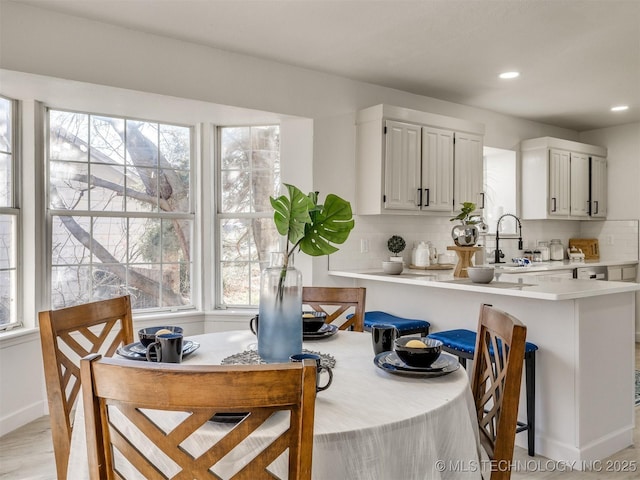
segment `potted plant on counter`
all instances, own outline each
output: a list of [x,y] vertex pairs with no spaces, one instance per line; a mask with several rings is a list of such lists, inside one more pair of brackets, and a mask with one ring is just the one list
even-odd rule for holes
[[349,202],[333,194],[328,194],[323,204],[318,203],[318,192],[312,192],[306,195],[294,185],[284,184],[288,194],[276,198],[270,197],[271,204],[274,209],[274,220],[278,233],[286,238],[285,251],[273,253],[270,266],[262,271],[261,278],[259,308],[258,353],[265,362],[288,362],[291,355],[301,353],[302,349],[302,274],[293,266],[293,254],[297,250],[312,256],[330,255],[339,249],[332,244],[341,244],[345,242],[354,226],[351,206]]
[[453,227],[451,234],[454,242],[456,246],[466,247],[470,247],[475,245],[478,239],[479,231],[476,225],[478,223],[477,216],[472,217],[472,213],[476,210],[476,204],[472,202],[463,202],[460,213],[456,216],[451,218],[450,221],[460,221],[461,223]]
[[403,258],[400,255],[401,252],[405,250],[406,244],[405,240],[401,237],[397,235],[394,235],[388,239],[387,246],[389,251],[395,255],[388,260],[395,262],[402,262]]

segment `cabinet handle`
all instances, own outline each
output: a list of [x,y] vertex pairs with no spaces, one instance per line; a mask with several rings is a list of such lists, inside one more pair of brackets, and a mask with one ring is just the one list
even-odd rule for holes
[[416,194],[416,206],[419,207],[421,206],[422,200],[422,189],[418,188]]
[[556,199],[557,198],[553,197],[551,199],[553,203],[553,205],[551,211],[552,212],[556,212]]
[[480,193],[481,197],[481,206],[478,208],[483,209],[485,208],[485,193],[483,192]]
[[424,190],[426,194],[426,203],[423,205],[426,207],[430,206],[430,189],[428,188],[424,189]]
[[598,201],[594,201],[595,206],[595,210],[594,215],[599,213],[599,203]]

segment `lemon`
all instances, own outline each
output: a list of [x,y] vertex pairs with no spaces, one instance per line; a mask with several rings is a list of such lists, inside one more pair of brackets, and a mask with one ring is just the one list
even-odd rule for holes
[[314,318],[315,316],[314,314],[310,313],[304,313],[302,316],[302,318]]
[[405,345],[406,347],[413,348],[425,348],[427,347],[426,344],[419,340],[409,340]]
[[171,330],[167,329],[161,329],[156,332],[156,335],[166,334],[169,333],[174,333]]

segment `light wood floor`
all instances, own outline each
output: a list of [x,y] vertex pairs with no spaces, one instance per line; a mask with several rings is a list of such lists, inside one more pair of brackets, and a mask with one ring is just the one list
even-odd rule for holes
[[[0,480],[55,480],[55,464],[49,426],[49,418],[44,416],[0,438]],[[529,457],[525,449],[517,447],[514,457],[514,465],[518,471],[514,471],[511,478],[515,480],[527,479],[598,480],[636,480],[640,478],[640,407],[636,407],[634,446],[617,453],[600,464],[604,470],[608,465],[615,469],[619,465],[635,465],[636,471],[596,471],[586,472],[569,470],[567,465],[550,461],[541,456]],[[636,369],[640,369],[640,345],[636,344]],[[527,435],[523,432],[519,435]]]

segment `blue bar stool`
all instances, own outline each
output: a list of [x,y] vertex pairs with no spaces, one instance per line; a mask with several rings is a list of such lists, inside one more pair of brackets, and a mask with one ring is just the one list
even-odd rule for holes
[[[535,353],[539,346],[526,341],[524,358],[525,362],[525,377],[527,412],[527,423],[518,422],[517,433],[527,430],[528,440],[528,456],[534,456],[535,448],[534,438],[535,430]],[[428,336],[443,342],[443,350],[457,356],[462,366],[466,369],[466,359],[473,360],[476,342],[476,332],[464,329],[458,329],[433,333]]]
[[400,336],[414,334],[419,334],[423,336],[429,335],[430,323],[425,320],[404,318],[380,311],[370,311],[365,313],[364,320],[364,327],[366,331],[370,331],[373,324],[390,324],[396,327]]

